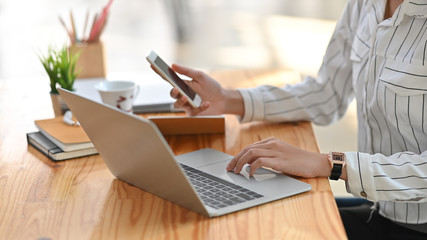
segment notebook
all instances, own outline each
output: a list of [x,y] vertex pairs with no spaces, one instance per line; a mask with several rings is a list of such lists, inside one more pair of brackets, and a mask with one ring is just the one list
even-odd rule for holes
[[64,151],[73,151],[91,148],[93,148],[93,145],[88,137],[82,128],[78,126],[74,126],[64,123],[62,116],[48,119],[35,120],[35,125],[43,135]]
[[245,166],[240,175],[225,170],[227,164],[232,159],[231,155],[212,149],[204,149],[176,156],[172,151],[155,124],[148,120],[89,99],[63,89],[59,89],[60,94],[78,120],[113,175],[117,178],[150,193],[188,209],[209,217],[219,216],[270,202],[307,191],[311,189],[310,185],[285,175],[264,169],[258,169],[254,176],[249,176],[249,166]]
[[32,132],[26,134],[28,144],[32,146],[38,150],[46,156],[53,161],[67,160],[70,159],[86,156],[97,154],[97,150],[93,147],[69,151],[65,151],[53,142],[48,139],[43,133],[39,131],[40,132]]

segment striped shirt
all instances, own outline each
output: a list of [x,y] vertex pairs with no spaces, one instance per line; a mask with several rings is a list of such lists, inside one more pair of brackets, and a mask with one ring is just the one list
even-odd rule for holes
[[330,124],[343,116],[350,102],[355,98],[357,102],[358,128],[358,152],[347,152],[347,190],[355,196],[378,202],[380,214],[387,218],[400,223],[416,224],[427,223],[427,0],[405,0],[390,19],[384,19],[386,0],[350,0],[337,25],[329,44],[320,69],[317,78],[309,77],[299,84],[279,88],[271,86],[262,86],[252,89],[239,89],[244,99],[245,112],[242,122],[262,120],[275,122],[307,120],[320,125]]

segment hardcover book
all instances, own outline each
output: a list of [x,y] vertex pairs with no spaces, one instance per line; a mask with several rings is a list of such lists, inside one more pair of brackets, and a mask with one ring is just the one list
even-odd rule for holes
[[28,144],[32,146],[41,152],[53,161],[57,161],[70,159],[80,157],[92,155],[97,154],[97,150],[93,147],[87,148],[71,151],[64,151],[53,142],[51,141],[40,132],[33,132],[31,133],[27,133],[27,140]]

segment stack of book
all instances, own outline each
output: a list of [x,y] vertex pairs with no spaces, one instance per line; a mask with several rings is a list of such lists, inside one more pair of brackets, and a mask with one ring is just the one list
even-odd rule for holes
[[81,126],[69,125],[64,122],[61,116],[56,118],[50,119],[36,120],[35,124],[39,131],[30,133],[27,133],[27,138],[28,144],[32,146],[54,161],[64,160],[91,155],[98,153],[94,146],[84,131]]

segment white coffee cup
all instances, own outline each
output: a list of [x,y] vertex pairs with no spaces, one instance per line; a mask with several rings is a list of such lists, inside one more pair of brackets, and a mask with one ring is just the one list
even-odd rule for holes
[[132,113],[133,111],[133,103],[139,91],[139,86],[134,83],[130,81],[103,81],[95,85],[95,87],[98,91],[101,97],[103,103],[116,107],[121,110],[125,112]]

